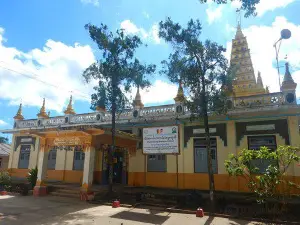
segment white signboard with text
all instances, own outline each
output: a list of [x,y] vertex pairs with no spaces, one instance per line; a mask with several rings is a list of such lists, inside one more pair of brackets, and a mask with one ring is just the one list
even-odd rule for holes
[[177,126],[169,126],[167,127],[161,127],[143,128],[143,153],[146,154],[178,154],[179,152],[178,128]]

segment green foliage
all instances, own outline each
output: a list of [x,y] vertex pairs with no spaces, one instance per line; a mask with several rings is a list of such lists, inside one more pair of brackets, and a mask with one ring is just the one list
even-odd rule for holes
[[[256,10],[256,5],[261,1],[259,0],[213,0],[215,3],[220,4],[225,4],[229,3],[233,1],[237,1],[241,2],[241,7],[240,9],[245,11],[245,17],[254,16],[256,16],[257,15]],[[208,1],[206,0],[199,0],[201,4],[202,3],[206,3]],[[270,2],[269,4],[271,4]]]
[[1,137],[0,135],[0,143],[3,143],[8,144],[8,138],[4,137]]
[[224,88],[220,87],[229,87],[227,90],[232,86],[233,74],[232,70],[228,66],[228,62],[224,55],[226,49],[222,46],[210,40],[202,42],[200,38],[202,28],[199,20],[190,20],[185,28],[168,18],[165,22],[160,22],[160,27],[159,36],[172,45],[174,52],[170,54],[169,59],[162,62],[163,67],[161,74],[167,75],[171,82],[179,82],[179,78],[190,93],[190,97],[187,103],[188,107],[193,114],[193,118],[202,118],[207,111],[218,113],[224,113],[226,110],[226,105],[227,95]]
[[5,190],[9,190],[11,186],[11,177],[9,173],[5,171],[0,171],[0,188],[3,188]]
[[224,55],[226,49],[211,40],[201,41],[200,37],[202,30],[199,20],[190,20],[185,28],[178,24],[173,22],[169,17],[167,20],[159,22],[159,36],[164,39],[167,43],[171,44],[174,50],[167,60],[162,61],[162,67],[161,74],[165,75],[174,83],[182,82],[187,89],[189,96],[187,101],[185,102],[191,112],[190,120],[197,119],[204,124],[207,144],[207,154],[211,207],[211,212],[214,212],[214,180],[210,144],[210,138],[208,122],[208,112],[211,111],[218,113],[224,112],[227,98],[224,87],[230,87],[230,80],[228,64],[227,60]]
[[28,173],[27,179],[28,181],[31,185],[32,189],[35,187],[37,179],[38,171],[37,167],[35,168],[30,170]]
[[[300,149],[295,147],[287,146],[279,146],[276,151],[272,151],[266,147],[262,147],[258,150],[251,150],[245,149],[240,151],[237,155],[231,154],[229,155],[229,159],[225,161],[225,167],[230,176],[241,176],[248,180],[247,184],[250,191],[255,194],[258,203],[264,203],[271,199],[281,199],[282,202],[286,196],[287,197],[291,195],[293,190],[300,188],[300,186],[289,180],[286,176],[286,172],[288,171],[289,167],[300,161],[299,153]],[[268,162],[269,164],[266,170],[262,174],[254,161],[263,160]]]
[[103,24],[99,27],[89,24],[88,23],[85,27],[89,32],[91,38],[97,45],[102,57],[96,62],[91,65],[84,71],[83,76],[88,83],[93,79],[97,81],[98,85],[94,87],[95,92],[91,97],[91,109],[95,110],[98,107],[107,109],[111,112],[112,124],[112,141],[111,148],[108,155],[109,173],[109,192],[112,193],[113,177],[113,154],[116,142],[115,138],[116,130],[116,112],[121,112],[130,105],[125,93],[131,91],[132,86],[136,86],[139,88],[149,87],[150,83],[146,78],[147,75],[152,75],[156,69],[155,65],[149,65],[141,64],[139,60],[135,57],[135,53],[138,47],[142,46],[142,43],[139,37],[135,35],[134,36],[126,35],[123,30],[118,30],[114,33],[110,32],[107,26]]
[[97,45],[102,57],[96,62],[91,65],[84,71],[83,76],[88,83],[93,79],[98,80],[98,85],[93,89],[97,92],[92,95],[91,109],[95,110],[97,106],[104,107],[109,110],[112,110],[113,104],[115,104],[115,110],[120,112],[121,111],[128,106],[129,102],[125,94],[126,92],[130,92],[133,85],[137,86],[141,88],[148,87],[151,83],[146,79],[146,75],[152,75],[155,71],[155,65],[149,65],[141,64],[139,60],[134,57],[136,50],[143,44],[137,35],[132,36],[126,35],[123,30],[118,30],[114,33],[110,32],[107,26],[103,24],[99,27],[89,24],[88,23],[85,27],[89,32],[91,38]]

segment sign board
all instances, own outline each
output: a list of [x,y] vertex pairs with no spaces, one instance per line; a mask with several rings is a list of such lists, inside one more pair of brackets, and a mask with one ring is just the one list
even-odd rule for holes
[[33,145],[33,149],[35,149],[35,138],[30,136],[19,136],[15,138],[17,139],[16,140],[15,149],[13,150],[18,150],[16,149],[20,146],[18,145]]
[[256,125],[246,126],[246,130],[249,131],[257,131],[262,130],[260,131],[269,130],[275,130],[275,124],[269,124],[267,125]]
[[143,153],[146,154],[179,154],[178,126],[169,126],[167,127],[161,127],[143,128]]
[[[204,134],[205,133],[205,129],[204,128],[200,128],[198,129],[193,129],[193,134]],[[216,128],[209,128],[209,133],[216,133],[217,132]]]
[[76,145],[80,145],[81,143],[79,138],[77,137],[65,137],[63,138],[55,138],[54,141],[54,145],[57,146],[63,146]]

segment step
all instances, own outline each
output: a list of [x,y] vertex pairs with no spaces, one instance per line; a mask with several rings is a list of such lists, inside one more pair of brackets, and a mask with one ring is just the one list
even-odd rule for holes
[[76,194],[80,194],[80,189],[75,190],[77,189],[57,189],[53,191],[56,192],[65,193]]
[[79,199],[80,197],[80,195],[78,194],[62,193],[60,192],[51,192],[50,195],[62,197],[75,198]]

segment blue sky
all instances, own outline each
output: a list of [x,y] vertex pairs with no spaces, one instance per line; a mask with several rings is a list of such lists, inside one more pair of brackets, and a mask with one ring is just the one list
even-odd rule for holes
[[[122,27],[128,33],[138,34],[149,47],[139,49],[137,55],[141,61],[159,65],[162,60],[167,58],[171,50],[170,46],[160,40],[157,34],[157,24],[168,16],[183,25],[191,18],[201,20],[203,27],[202,39],[211,39],[227,47],[229,56],[231,45],[231,41],[235,34],[236,20],[235,9],[239,6],[236,2],[226,5],[217,5],[210,2],[206,4],[200,4],[198,0],[177,1],[167,0],[116,0],[112,1],[98,0],[33,0],[21,1],[1,0],[0,5],[1,14],[0,19],[0,129],[12,128],[13,118],[18,108],[18,104],[22,101],[23,105],[23,114],[27,119],[36,117],[42,103],[42,98],[46,97],[46,108],[53,116],[62,114],[70,95],[74,96],[74,108],[77,113],[90,112],[89,96],[92,92],[92,84],[88,85],[83,82],[81,75],[83,70],[95,60],[97,55],[97,49],[90,39],[83,25],[90,23],[98,25],[102,23],[106,24],[113,30]],[[252,55],[255,71],[261,70],[264,84],[270,86],[270,91],[278,91],[278,86],[276,72],[274,65],[275,54],[272,45],[279,37],[280,29],[289,28],[292,32],[292,38],[282,44],[281,55],[281,65],[283,65],[285,55],[287,55],[295,81],[300,83],[300,18],[297,14],[300,7],[300,0],[261,0],[258,10],[258,16],[254,18],[242,19],[243,32],[247,36]],[[177,86],[169,83],[165,77],[160,77],[158,74],[151,79],[153,86],[147,91],[142,91],[142,97],[145,104],[150,105],[171,103],[177,91]],[[44,83],[28,78],[28,76],[38,79]],[[282,67],[280,73],[285,73]]]

